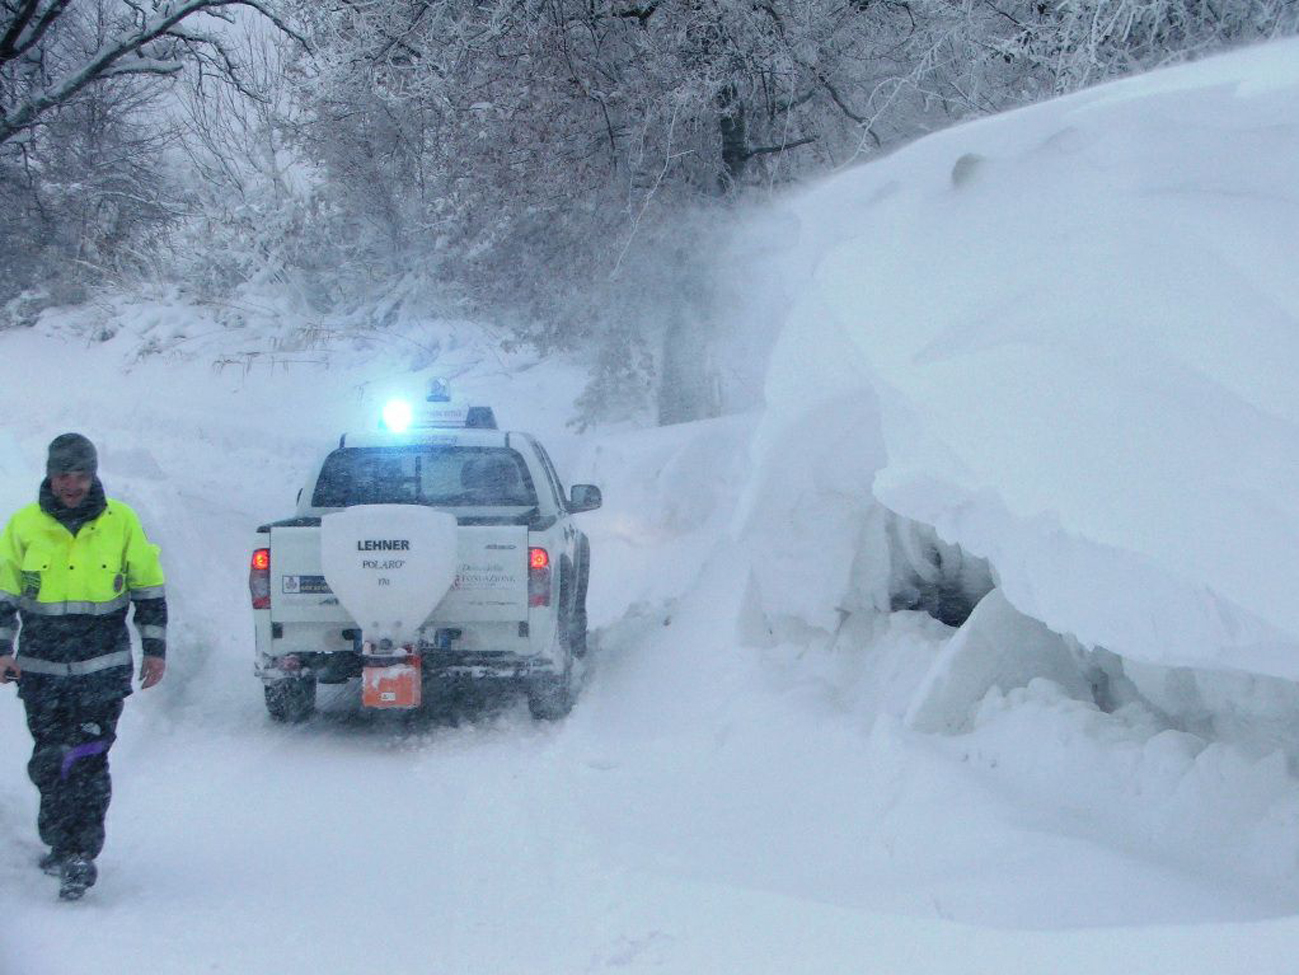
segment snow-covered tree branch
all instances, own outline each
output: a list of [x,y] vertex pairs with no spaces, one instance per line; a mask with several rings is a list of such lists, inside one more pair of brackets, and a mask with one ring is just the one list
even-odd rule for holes
[[109,25],[95,48],[78,52],[78,56],[59,58],[55,65],[45,49],[78,10],[76,0],[6,0],[0,6],[0,144],[36,125],[46,113],[68,103],[87,87],[119,75],[169,75],[177,73],[201,48],[216,46],[212,40],[180,29],[184,22],[204,16],[228,19],[230,7],[254,10],[287,29],[281,17],[262,0],[153,0],[148,4],[127,2],[98,4],[97,15]]

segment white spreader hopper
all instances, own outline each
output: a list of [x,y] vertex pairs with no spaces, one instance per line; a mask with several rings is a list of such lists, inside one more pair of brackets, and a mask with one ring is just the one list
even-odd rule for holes
[[416,505],[357,505],[321,518],[321,561],[325,580],[342,605],[361,628],[363,645],[363,702],[371,707],[417,707],[420,702],[419,658],[414,647],[419,628],[450,589],[455,580],[457,565],[457,521],[451,514]]

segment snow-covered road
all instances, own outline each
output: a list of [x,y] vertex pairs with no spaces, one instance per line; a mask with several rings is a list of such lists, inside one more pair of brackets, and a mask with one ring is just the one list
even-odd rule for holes
[[[531,410],[528,423],[555,445],[567,478],[601,480],[608,505],[588,518],[595,562],[591,609],[597,644],[586,692],[571,718],[557,725],[534,725],[519,702],[493,704],[461,723],[357,714],[342,690],[325,694],[323,712],[301,727],[270,724],[253,675],[245,564],[253,526],[286,510],[318,444],[346,423],[359,375],[304,369],[233,377],[194,362],[152,362],[125,373],[112,343],[72,359],[56,338],[6,335],[2,385],[54,361],[78,373],[64,389],[37,392],[32,428],[8,432],[0,458],[0,498],[10,510],[33,494],[49,436],[80,427],[101,443],[108,489],[138,505],[167,560],[173,609],[171,673],[160,689],[132,696],[113,758],[116,787],[100,884],[78,905],[56,902],[54,883],[35,869],[34,792],[24,777],[27,741],[17,700],[0,697],[0,972],[4,975],[184,975],[211,972],[323,975],[629,971],[732,972],[1278,972],[1291,971],[1299,923],[1284,918],[1299,906],[1294,887],[1222,871],[1123,826],[1125,794],[1077,759],[1079,742],[1105,741],[1103,733],[1077,734],[1074,713],[1044,697],[1031,734],[1061,738],[1025,747],[998,738],[999,727],[964,739],[935,739],[903,729],[901,708],[951,631],[921,614],[897,613],[872,643],[874,658],[745,646],[736,633],[746,597],[744,557],[725,531],[739,481],[715,478],[741,464],[751,424],[744,419],[584,441],[564,436],[561,413],[536,412],[537,389],[564,379],[536,371],[494,390],[504,424]],[[1021,767],[1053,761],[1099,789],[1091,810],[1065,788],[1017,792],[1038,782]],[[286,399],[298,405],[289,424],[268,430],[263,418]],[[1003,761],[1024,774],[1000,777]]]
[[[53,882],[35,872],[28,797],[18,795],[19,748],[5,756],[5,826],[29,837],[6,848],[0,879],[6,897],[5,973],[60,975],[82,972],[450,973],[632,971],[1061,971],[1151,971],[1172,952],[1179,972],[1284,971],[1291,922],[1259,928],[1200,923],[1264,917],[1284,909],[1279,901],[1125,851],[1040,801],[1018,807],[948,755],[883,733],[870,742],[850,723],[758,687],[733,686],[717,694],[718,714],[666,707],[667,725],[645,704],[674,680],[642,685],[669,641],[656,633],[638,645],[605,649],[630,656],[596,675],[582,706],[565,726],[537,727],[518,706],[461,726],[358,719],[339,705],[300,728],[270,726],[253,694],[227,721],[133,712],[116,759],[119,779],[102,882],[81,905],[55,902]],[[953,924],[948,919],[1045,929],[1035,934]],[[1126,924],[1127,931],[1045,932],[1083,924]],[[1135,926],[1156,922],[1183,926],[1146,932]]]

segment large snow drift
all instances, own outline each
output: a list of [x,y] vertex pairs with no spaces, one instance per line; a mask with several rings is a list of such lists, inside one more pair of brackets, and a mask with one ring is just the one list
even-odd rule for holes
[[[801,549],[801,564],[783,563],[785,578],[807,573],[831,584],[815,587],[766,587],[760,596],[769,615],[790,614],[827,628],[855,590],[870,497],[990,563],[1003,594],[1017,610],[1078,641],[1147,663],[1299,678],[1299,383],[1299,43],[1287,41],[1133,79],[937,134],[875,164],[842,174],[790,202],[781,218],[788,246],[762,263],[762,276],[777,271],[789,313],[772,355],[755,455],[765,478],[752,486],[741,522],[803,526],[799,512],[816,511],[830,547]],[[770,480],[790,450],[807,466],[796,475]]]

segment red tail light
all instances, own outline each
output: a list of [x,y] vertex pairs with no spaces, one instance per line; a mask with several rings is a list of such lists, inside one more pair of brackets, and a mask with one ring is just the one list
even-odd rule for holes
[[529,548],[529,566],[528,583],[529,607],[544,607],[550,605],[551,595],[551,576],[550,561],[548,553],[544,548]]
[[249,586],[253,609],[270,609],[270,549],[261,547],[253,552],[250,565]]

